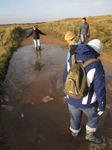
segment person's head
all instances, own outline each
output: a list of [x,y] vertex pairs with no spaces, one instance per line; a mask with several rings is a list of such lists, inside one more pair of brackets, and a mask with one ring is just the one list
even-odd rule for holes
[[87,23],[86,22],[86,20],[85,16],[82,20],[83,24]]
[[97,53],[99,57],[101,53],[103,48],[103,43],[98,39],[94,39],[90,41],[91,42],[88,42],[87,46],[88,44],[91,48],[92,47]]
[[33,29],[36,30],[36,26],[33,26]]
[[69,31],[65,34],[65,38],[64,38],[67,42],[69,45],[75,41],[75,35],[70,31]]

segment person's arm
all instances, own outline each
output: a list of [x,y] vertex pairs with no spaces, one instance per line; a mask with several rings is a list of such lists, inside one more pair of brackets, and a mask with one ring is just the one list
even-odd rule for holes
[[27,36],[26,35],[26,39],[32,35],[33,33],[33,29],[30,34]]
[[67,74],[67,62],[66,64],[63,75],[63,88],[66,80]]
[[81,33],[81,29],[82,23],[79,28],[78,36],[80,37]]
[[44,33],[38,29],[37,29],[39,34],[46,35],[48,35]]
[[105,82],[105,73],[102,65],[101,62],[99,62],[98,67],[96,70],[95,76],[94,79],[94,89],[98,103],[98,107],[100,111],[104,112],[105,111],[106,101],[106,97]]
[[89,29],[89,25],[88,23],[87,32],[87,36],[90,36]]

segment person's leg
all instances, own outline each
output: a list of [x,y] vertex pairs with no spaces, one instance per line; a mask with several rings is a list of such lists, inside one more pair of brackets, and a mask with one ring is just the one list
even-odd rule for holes
[[78,109],[75,107],[69,104],[68,103],[68,107],[70,114],[70,130],[72,131],[72,135],[75,136],[77,136],[80,131],[81,128],[80,125],[82,115],[82,111],[79,109]]
[[85,138],[90,141],[97,143],[101,143],[102,140],[93,135],[94,133],[94,131],[95,133],[99,122],[99,117],[97,113],[97,108],[95,107],[90,107],[92,108],[84,109],[83,108],[83,112],[87,115],[88,119],[88,121],[86,125],[86,137]]
[[86,37],[88,36],[84,35],[84,43],[86,43]]
[[39,50],[41,50],[41,48],[40,39],[37,39],[37,42]]
[[87,115],[88,119],[87,125],[85,126],[89,127],[92,132],[95,132],[97,128],[99,120],[99,115],[97,113],[97,108],[95,107],[90,107],[92,108],[84,109],[83,108],[83,112]]
[[86,41],[86,35],[81,34],[81,43],[85,43]]
[[81,43],[84,43],[84,37],[81,33]]
[[37,48],[37,40],[35,39],[33,39],[35,48]]

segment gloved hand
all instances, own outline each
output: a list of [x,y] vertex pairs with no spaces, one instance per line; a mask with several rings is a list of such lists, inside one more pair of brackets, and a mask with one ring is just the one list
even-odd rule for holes
[[87,35],[88,39],[90,35]]
[[98,107],[97,112],[97,114],[100,116],[105,112],[101,111]]

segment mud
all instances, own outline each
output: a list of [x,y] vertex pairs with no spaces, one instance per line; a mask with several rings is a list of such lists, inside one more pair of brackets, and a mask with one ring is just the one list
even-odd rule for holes
[[[0,150],[58,150],[90,150],[94,149],[111,150],[112,148],[112,129],[111,125],[112,119],[112,104],[111,100],[112,86],[112,67],[105,65],[104,66],[106,74],[107,104],[107,107],[105,112],[101,117],[97,133],[98,136],[102,136],[103,144],[97,145],[90,143],[85,140],[85,127],[87,119],[84,115],[82,121],[82,130],[77,138],[71,136],[69,129],[69,115],[66,103],[63,98],[62,81],[62,76],[65,65],[67,52],[63,47],[46,44],[42,44],[42,51],[35,52],[33,45],[23,47],[18,49],[14,54],[11,60],[7,75],[4,84],[4,98],[5,102],[3,104],[4,107],[1,107],[0,112]],[[46,97],[50,99],[45,100]],[[14,108],[12,109],[6,109],[8,108]]]

